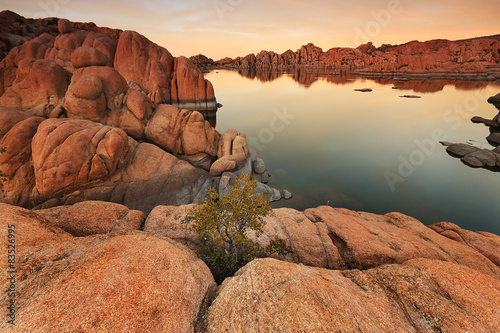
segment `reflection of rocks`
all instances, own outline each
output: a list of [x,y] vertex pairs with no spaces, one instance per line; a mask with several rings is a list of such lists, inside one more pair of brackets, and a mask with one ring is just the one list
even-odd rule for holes
[[[463,163],[471,167],[480,168],[485,168],[494,171],[500,171],[500,132],[499,128],[500,124],[498,121],[500,117],[500,113],[491,120],[476,116],[470,120],[474,123],[482,123],[488,127],[489,127],[491,134],[486,138],[489,143],[497,148],[491,149],[482,149],[468,144],[460,143],[456,144],[448,142],[441,142],[442,145],[447,146],[446,151],[452,156],[460,158]],[[500,110],[500,94],[498,94],[488,99],[489,103],[493,104],[496,108]]]

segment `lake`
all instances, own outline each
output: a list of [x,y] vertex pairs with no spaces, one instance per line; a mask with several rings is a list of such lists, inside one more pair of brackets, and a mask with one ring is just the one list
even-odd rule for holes
[[[217,101],[224,105],[217,113],[216,129],[222,133],[231,127],[246,133],[253,156],[263,158],[272,177],[269,186],[290,190],[294,198],[273,203],[273,207],[288,207],[300,210],[323,205],[382,214],[395,211],[414,217],[427,224],[448,220],[472,231],[488,231],[500,235],[500,174],[488,170],[469,168],[459,160],[448,155],[439,141],[468,142],[480,147],[491,147],[484,138],[490,133],[484,125],[471,123],[470,118],[476,115],[491,119],[499,112],[485,100],[500,92],[500,85],[496,83],[434,80],[397,82],[356,78],[344,72],[334,73],[328,70],[298,69],[286,71],[280,70],[246,70],[240,71],[214,70],[205,76],[214,85]],[[416,95],[422,98],[402,98],[401,95]],[[354,91],[362,88],[370,88],[371,92]]]

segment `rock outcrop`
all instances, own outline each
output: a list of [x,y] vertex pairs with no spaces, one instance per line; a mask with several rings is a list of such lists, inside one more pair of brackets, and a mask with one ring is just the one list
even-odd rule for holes
[[113,203],[100,201],[84,201],[68,206],[59,206],[48,209],[37,210],[36,214],[46,219],[50,225],[58,227],[74,236],[87,236],[120,232],[134,230],[141,230],[144,221],[146,217],[143,212],[135,210],[130,210],[125,206]]
[[[134,230],[144,216],[119,205],[102,202],[84,202],[75,205],[34,211],[0,203],[0,238],[8,240],[8,229],[15,230],[16,258],[14,272],[5,260],[0,265],[0,273],[12,279],[4,281],[5,289],[15,288],[15,327],[3,320],[0,324],[2,332],[26,331],[35,332],[51,331],[164,332],[291,332],[314,331],[495,332],[500,329],[500,236],[464,230],[449,222],[441,222],[427,227],[416,220],[398,213],[378,215],[320,206],[301,213],[291,209],[277,209],[272,217],[266,219],[267,234],[256,240],[265,245],[265,239],[278,233],[295,251],[285,262],[270,258],[253,260],[217,288],[210,271],[191,249],[201,246],[200,240],[175,218],[190,207],[158,206],[148,217],[143,230]],[[0,304],[5,309],[12,299],[8,293],[1,293]],[[83,233],[75,237],[60,228]]]
[[[207,172],[179,159],[155,145],[144,142],[140,143],[128,136],[124,130],[83,119],[45,119],[38,117],[29,117],[10,127],[4,126],[6,132],[0,143],[10,153],[0,154],[0,168],[13,178],[0,184],[2,191],[2,201],[26,207],[40,206],[44,208],[92,199],[121,203],[132,209],[137,209],[147,213],[160,202],[175,204],[187,204],[196,199],[201,199],[209,186],[215,186],[217,180],[213,180]],[[1,109],[0,116],[8,120],[22,120],[24,115],[20,112],[8,109]]]
[[[284,208],[274,210],[273,216],[265,217],[264,234],[258,238],[249,235],[262,246],[267,246],[270,239],[281,238],[293,249],[293,254],[288,256],[285,260],[310,266],[339,270],[346,269],[367,269],[386,264],[400,264],[412,259],[421,258],[451,261],[485,273],[500,277],[500,267],[495,263],[499,260],[495,256],[499,249],[494,246],[500,246],[500,237],[492,235],[486,236],[477,233],[477,238],[483,239],[486,245],[488,238],[494,245],[476,246],[450,239],[447,234],[441,235],[417,220],[399,213],[390,213],[383,216],[379,215],[325,206],[300,211]],[[189,207],[158,206],[150,213],[143,229],[178,241],[194,249],[198,249],[202,241],[189,229],[189,225],[182,225],[180,221]],[[485,251],[479,251],[483,246]]]
[[235,277],[226,279],[219,289],[215,300],[210,307],[203,327],[206,332],[232,331],[237,332],[314,332],[318,331],[341,332],[493,332],[500,328],[500,279],[457,264],[438,260],[422,259],[410,260],[401,265],[386,265],[364,271],[356,270],[334,271],[292,264],[272,259],[257,259],[236,273]]
[[[0,331],[5,332],[43,332],[47,331],[70,332],[82,331],[113,332],[193,332],[199,320],[199,314],[204,312],[209,304],[216,285],[208,268],[191,250],[173,241],[141,232],[120,233],[76,238],[56,227],[52,226],[40,215],[18,207],[0,204],[1,239],[7,240],[8,225],[15,225],[16,264],[14,273],[7,267],[7,260],[0,264],[1,276],[14,276],[15,292],[15,327],[4,320],[0,323]],[[5,310],[11,298],[2,291],[0,302]],[[92,215],[90,211],[80,210],[81,213]],[[53,218],[49,213],[47,219]]]
[[255,68],[274,67],[280,67],[284,68],[299,67],[346,68],[356,71],[357,76],[378,77],[418,78],[435,78],[448,79],[453,78],[489,80],[500,79],[500,35],[463,40],[453,41],[439,39],[423,42],[413,41],[400,45],[391,45],[385,44],[377,48],[370,42],[354,48],[338,47],[324,51],[311,43],[303,46],[295,52],[288,50],[282,54],[278,54],[272,51],[263,51],[234,59],[224,58],[214,62],[201,55],[190,58],[203,67]]
[[[13,47],[0,64],[0,146],[9,152],[0,156],[0,169],[12,178],[0,183],[1,201],[30,208],[35,207],[45,208],[87,200],[101,200],[115,202],[147,213],[158,204],[188,204],[203,197],[209,187],[217,187],[224,172],[238,172],[251,163],[245,134],[232,129],[222,135],[215,130],[199,111],[216,110],[216,102],[212,85],[189,59],[182,57],[175,58],[164,48],[155,44],[136,32],[100,28],[90,23],[78,23],[62,19],[57,22],[57,33],[43,29],[35,30],[23,44]],[[1,12],[2,16],[28,24],[36,24],[9,12]]]
[[[492,149],[480,148],[468,143],[461,143],[441,142],[442,146],[446,146],[446,150],[449,155],[460,158],[463,163],[472,168],[483,168],[500,173],[500,112],[492,119],[486,119],[476,116],[470,120],[474,123],[482,123],[489,128],[490,135],[485,138],[494,148]],[[500,111],[500,94],[498,94],[489,98],[488,102],[496,107]]]
[[[213,88],[210,82],[204,79],[203,74],[191,61],[184,57],[174,58],[166,49],[155,44],[136,32],[98,28],[92,23],[78,23],[62,20],[58,26],[59,35],[52,30],[50,35],[42,29],[29,38],[21,39],[27,42],[12,48],[0,66],[3,78],[0,96],[10,88],[7,102],[3,96],[0,105],[12,107],[12,103],[21,103],[23,111],[32,107],[24,103],[36,103],[56,106],[68,87],[57,81],[52,83],[59,89],[58,94],[52,94],[48,96],[57,100],[51,101],[47,98],[34,99],[29,96],[18,96],[21,88],[39,83],[39,88],[46,89],[46,83],[37,81],[42,78],[48,82],[53,81],[53,77],[45,77],[39,72],[45,68],[46,73],[54,72],[59,81],[65,68],[67,77],[79,69],[94,66],[110,67],[115,69],[121,80],[133,84],[146,94],[151,101],[157,104],[166,103],[193,110],[209,110],[216,109],[216,102]],[[45,64],[31,75],[26,63],[27,59],[49,61],[61,66],[54,69]],[[18,90],[16,86],[27,74],[30,81],[25,82]],[[120,101],[115,101],[115,109],[121,109]],[[29,20],[19,17],[25,24],[29,24]],[[82,73],[77,73],[76,79],[80,79]],[[13,37],[12,33],[4,38]],[[9,14],[2,12],[4,16]],[[90,75],[96,75],[95,71]]]

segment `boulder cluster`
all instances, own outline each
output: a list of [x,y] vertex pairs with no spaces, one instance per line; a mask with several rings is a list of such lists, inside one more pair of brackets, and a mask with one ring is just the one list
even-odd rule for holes
[[92,199],[116,202],[147,213],[157,204],[187,204],[204,197],[209,187],[218,187],[223,172],[239,171],[245,164],[251,164],[248,144],[244,133],[231,129],[220,135],[198,111],[216,110],[216,102],[212,85],[189,59],[182,57],[174,58],[166,49],[155,44],[136,32],[98,28],[91,24],[82,24],[59,19],[57,36],[44,32],[13,48],[0,63],[0,146],[7,151],[0,155],[0,169],[11,178],[0,184],[0,201],[25,207],[49,207]]
[[[351,332],[497,332],[500,328],[500,237],[489,233],[467,231],[447,221],[427,226],[412,218],[398,213],[379,215],[323,206],[301,212],[286,208],[277,209],[272,216],[265,218],[265,233],[259,237],[248,235],[264,246],[277,235],[293,249],[293,253],[282,259],[270,258],[254,260],[217,286],[209,269],[193,252],[203,244],[196,234],[180,221],[190,206],[158,206],[148,215],[110,202],[86,201],[77,204],[33,211],[0,203],[0,236],[7,240],[8,225],[16,225],[16,265],[15,276],[16,300],[15,327],[4,320],[0,324],[1,332],[89,331],[102,332],[302,332],[306,331]],[[4,309],[10,300],[4,292],[0,297],[0,303]],[[9,271],[7,261],[1,261],[1,273]]]
[[[471,167],[478,168],[485,168],[494,171],[500,171],[500,112],[499,113],[492,119],[487,119],[477,116],[474,117],[470,120],[474,123],[482,123],[489,128],[490,134],[486,139],[494,148],[492,149],[480,148],[468,143],[460,143],[440,142],[445,146],[447,146],[446,150],[451,156],[460,158],[463,163]],[[489,98],[488,102],[496,107],[500,111],[500,93]]]

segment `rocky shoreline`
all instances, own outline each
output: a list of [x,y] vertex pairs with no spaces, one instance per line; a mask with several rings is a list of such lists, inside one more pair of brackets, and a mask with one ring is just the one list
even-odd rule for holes
[[[262,159],[251,159],[245,133],[232,129],[219,134],[200,112],[216,112],[215,90],[197,66],[186,57],[176,57],[136,32],[112,29],[60,19],[29,20],[9,11],[2,11],[0,29],[3,58],[0,65],[0,170],[9,177],[0,182],[0,236],[7,252],[0,265],[3,280],[0,304],[3,310],[0,332],[313,332],[317,331],[408,332],[491,332],[500,331],[500,235],[465,230],[450,222],[441,222],[428,226],[399,212],[380,215],[325,206],[299,211],[287,208],[277,209],[265,219],[264,234],[248,236],[264,247],[273,236],[283,239],[294,251],[281,260],[274,258],[255,259],[218,286],[206,264],[195,255],[203,242],[181,220],[192,202],[203,198],[210,186],[226,194],[242,171],[260,182],[256,188],[273,200],[291,197],[291,193],[266,186],[270,176]],[[255,60],[278,62],[288,58],[316,66],[324,54],[310,44],[295,54],[291,51],[280,57],[264,53]],[[429,50],[444,44],[459,51],[472,45],[500,48],[499,36],[473,41],[441,42],[404,46],[414,51],[420,46]],[[398,48],[367,45],[355,49],[331,51],[327,54],[351,52],[365,60],[381,52],[388,56]],[[478,68],[465,57],[467,71]],[[498,56],[489,51],[489,62],[495,62]],[[495,119],[483,122],[496,128]]]
[[[286,208],[274,210],[274,216],[266,218],[266,234],[256,240],[264,245],[273,234],[285,239],[294,252],[282,261],[270,258],[253,260],[218,287],[207,267],[192,250],[200,246],[200,239],[178,220],[189,206],[157,206],[148,216],[120,205],[106,202],[86,201],[73,205],[33,211],[0,203],[0,238],[7,239],[8,226],[15,225],[16,261],[13,277],[16,291],[15,327],[3,320],[0,324],[2,332],[26,331],[35,332],[52,331],[203,332],[226,331],[250,332],[273,331],[413,331],[482,332],[499,330],[500,317],[500,237],[489,233],[467,231],[451,223],[443,222],[427,226],[412,218],[399,213],[380,215],[322,206],[301,212]],[[12,299],[1,293],[0,303],[4,310]],[[1,261],[2,274],[10,271],[6,261]]]
[[[252,162],[245,133],[231,129],[224,133],[217,132],[201,113],[216,112],[217,103],[212,85],[187,57],[173,57],[168,50],[155,44],[136,32],[99,28],[92,24],[74,23],[60,18],[57,24],[58,34],[44,32],[11,49],[0,65],[0,146],[8,152],[0,155],[0,169],[10,177],[0,184],[1,201],[29,208],[45,208],[88,200],[102,200],[120,203],[148,214],[158,204],[188,204],[204,198],[209,187],[226,187],[239,171],[252,172]],[[274,201],[290,196],[289,192],[281,192],[261,183],[258,189]],[[3,11],[0,16],[11,17],[15,14]],[[15,20],[27,20],[19,17]]]
[[[461,143],[441,142],[442,146],[446,146],[446,150],[448,154],[454,157],[460,158],[463,163],[472,168],[484,168],[496,172],[500,172],[500,112],[492,119],[486,119],[476,116],[470,120],[474,123],[481,123],[488,127],[490,133],[486,138],[487,142],[493,146],[494,149],[480,148],[468,143]],[[500,93],[489,98],[488,102],[494,106],[500,111]]]
[[232,68],[236,69],[263,68],[302,68],[340,70],[348,70],[353,71],[353,75],[369,78],[391,78],[403,80],[420,79],[453,79],[483,81],[494,81],[500,79],[500,35],[462,40],[452,41],[439,39],[422,42],[414,41],[399,45],[393,45],[385,44],[377,48],[371,42],[359,46],[355,48],[337,47],[325,51],[311,43],[303,46],[296,51],[288,50],[281,54],[270,51],[263,51],[234,59],[226,58],[215,61],[201,54],[189,58],[201,68]]

